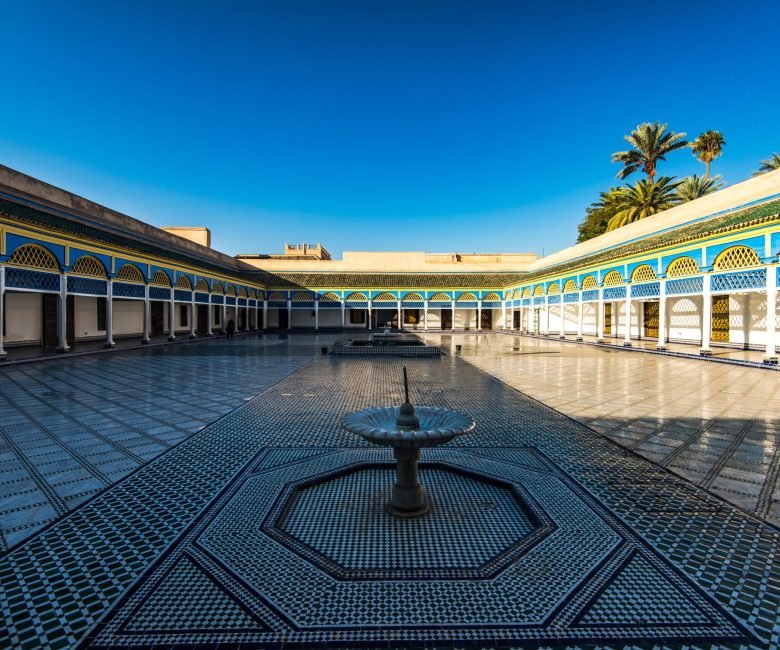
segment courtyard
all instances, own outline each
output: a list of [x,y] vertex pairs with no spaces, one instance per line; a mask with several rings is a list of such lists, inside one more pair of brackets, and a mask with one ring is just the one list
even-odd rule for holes
[[[292,334],[248,336],[15,365],[0,369],[0,433],[2,437],[2,565],[3,647],[538,647],[777,647],[780,642],[780,572],[777,565],[780,511],[777,399],[780,386],[774,371],[501,334],[426,334],[428,342],[442,346],[446,356],[433,359],[322,356],[339,335]],[[342,429],[341,418],[355,410],[402,402],[401,367],[408,368],[412,402],[462,410],[478,421],[476,430],[441,448],[423,451],[421,476],[434,500],[430,516],[398,523],[380,508],[392,481],[391,455]]]

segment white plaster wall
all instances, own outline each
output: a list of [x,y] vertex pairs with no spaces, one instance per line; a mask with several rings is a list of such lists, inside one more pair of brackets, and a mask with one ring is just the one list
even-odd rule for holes
[[[766,300],[764,292],[754,293],[737,294],[731,295],[729,299],[729,342],[749,346],[766,345]],[[777,315],[774,316],[777,322]]]
[[564,332],[567,333],[576,334],[578,325],[578,307],[576,303],[564,303]]
[[599,302],[589,302],[587,303],[583,303],[583,334],[597,336],[597,313]]
[[701,296],[689,296],[677,298],[668,298],[667,303],[667,328],[669,341],[690,341],[697,342],[701,341],[701,324],[703,300]]
[[320,327],[341,327],[341,309],[319,309],[319,321]]
[[74,296],[74,332],[76,339],[81,339],[105,336],[105,330],[97,330],[97,298],[89,296]]
[[279,324],[279,308],[267,308],[267,328],[278,328]]
[[4,343],[40,342],[42,338],[42,295],[35,293],[23,293],[7,291],[5,295],[5,322],[6,326],[4,339]]
[[294,328],[298,327],[301,328],[314,328],[315,324],[314,308],[308,309],[292,309],[291,312],[292,319],[291,321]]
[[435,308],[431,308],[428,310],[427,321],[427,327],[430,329],[441,329],[441,309]]
[[560,332],[561,320],[561,305],[560,304],[556,305],[550,305],[548,309],[549,309],[548,323],[548,332],[556,334]]
[[476,329],[476,308],[460,309],[456,307],[455,312],[455,329],[463,329],[468,328],[471,330]]
[[[613,318],[617,317],[617,327],[613,327],[613,333],[617,332],[617,336],[624,337],[626,330],[626,304],[624,300],[613,304]],[[630,338],[640,338],[639,317],[639,306],[636,302],[632,301],[631,305],[630,322]]]
[[503,310],[499,308],[493,308],[489,311],[492,311],[492,331],[498,331],[503,328],[509,328],[511,322],[509,312],[507,309],[505,313],[506,321],[502,320],[502,317],[504,314]]
[[144,302],[139,300],[126,300],[114,299],[113,304],[113,319],[112,323],[114,336],[134,334],[142,335],[143,331],[143,316]]

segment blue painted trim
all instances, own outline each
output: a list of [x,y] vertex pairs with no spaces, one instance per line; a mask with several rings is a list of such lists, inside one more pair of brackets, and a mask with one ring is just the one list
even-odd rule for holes
[[6,255],[10,258],[17,249],[25,244],[35,244],[40,246],[52,253],[57,260],[61,268],[64,268],[65,252],[65,246],[54,244],[26,236],[22,236],[14,233],[6,233]]

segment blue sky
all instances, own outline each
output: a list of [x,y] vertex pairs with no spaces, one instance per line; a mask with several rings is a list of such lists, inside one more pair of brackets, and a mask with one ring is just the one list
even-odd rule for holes
[[[285,242],[320,241],[336,255],[344,250],[513,251],[550,252],[572,244],[585,207],[616,180],[610,153],[624,148],[622,136],[642,121],[660,120],[692,136],[710,128],[722,131],[728,144],[713,169],[731,183],[746,179],[780,144],[780,75],[774,53],[780,3],[767,0],[749,2],[568,3],[295,0],[276,2],[29,2],[3,3],[4,94],[0,106],[0,162],[156,225],[206,225],[212,229],[214,247],[229,253],[280,252]],[[704,169],[686,150],[660,166],[660,174],[687,175]]]

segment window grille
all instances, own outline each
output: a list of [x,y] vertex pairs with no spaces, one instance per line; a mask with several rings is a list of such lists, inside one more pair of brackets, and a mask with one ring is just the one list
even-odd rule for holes
[[127,282],[140,283],[144,283],[144,278],[142,272],[135,266],[131,264],[126,264],[120,268],[115,279]]
[[584,278],[582,282],[582,290],[594,289],[598,288],[597,287],[597,283],[594,276],[590,275]]
[[386,292],[380,294],[373,298],[374,303],[381,302],[394,302],[397,300],[396,296]]
[[58,270],[58,263],[56,257],[49,251],[43,247],[35,244],[25,244],[16,249],[9,259],[8,264],[48,270]]
[[106,278],[106,267],[97,258],[90,256],[83,256],[76,261],[71,270],[71,274],[102,278]]
[[403,303],[410,302],[416,302],[423,301],[422,295],[418,293],[408,293],[403,298]]
[[636,268],[633,272],[631,278],[632,282],[642,283],[643,282],[650,282],[657,279],[657,275],[654,269],[648,265],[643,265]]
[[196,286],[195,290],[200,292],[204,292],[208,293],[209,292],[209,288],[208,284],[206,280],[202,278],[198,282]]
[[745,268],[760,265],[760,261],[754,250],[745,246],[734,246],[722,252],[715,261],[714,265],[714,269],[719,270],[728,270]]
[[230,297],[235,297],[236,295],[236,291],[234,286],[230,285],[229,284],[226,291],[226,295]]
[[624,284],[624,280],[620,273],[616,271],[611,271],[604,277],[603,284],[606,287],[613,287],[618,286]]
[[484,301],[482,302],[489,301],[501,301],[501,297],[496,293],[491,292],[484,296],[482,300]]
[[325,301],[330,302],[340,302],[340,298],[337,293],[329,292],[320,297],[321,302]]
[[292,301],[297,302],[309,302],[313,301],[313,296],[306,292],[296,292],[292,297]]
[[672,261],[667,268],[667,277],[679,277],[699,274],[700,270],[698,265],[694,259],[686,256],[678,258]]
[[561,293],[560,292],[560,288],[559,284],[554,282],[548,286],[547,294],[549,295],[553,295]]
[[472,293],[466,293],[459,295],[456,301],[459,302],[475,302],[477,301],[477,297]]
[[431,302],[451,302],[451,298],[449,295],[442,293],[438,293],[433,296],[430,299]]
[[531,293],[530,288],[525,288],[522,293],[522,298],[527,298],[531,297]]
[[572,280],[568,280],[565,284],[563,289],[564,293],[576,292],[578,289],[576,283]]
[[164,287],[170,287],[170,281],[168,275],[163,271],[159,270],[154,273],[151,284],[155,286]]
[[188,290],[192,290],[192,285],[189,277],[185,275],[181,275],[178,279],[176,285],[177,288]]

